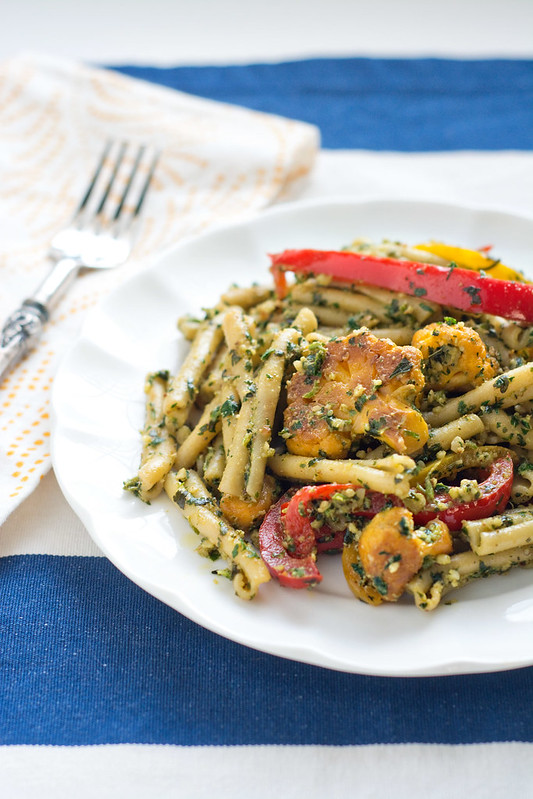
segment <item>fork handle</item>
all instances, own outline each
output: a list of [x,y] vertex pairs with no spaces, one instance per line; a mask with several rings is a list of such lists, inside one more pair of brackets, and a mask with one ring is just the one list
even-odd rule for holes
[[39,305],[45,308],[48,313],[55,308],[59,300],[74,281],[77,276],[81,266],[78,260],[70,258],[61,258],[54,265],[52,269],[35,291],[32,297],[25,301]]
[[29,350],[33,348],[41,336],[44,325],[48,320],[51,312],[79,272],[80,265],[77,260],[64,258],[57,261],[49,274],[37,289],[33,296],[25,300],[20,307],[11,314],[6,321],[0,333],[0,378],[25,355]]

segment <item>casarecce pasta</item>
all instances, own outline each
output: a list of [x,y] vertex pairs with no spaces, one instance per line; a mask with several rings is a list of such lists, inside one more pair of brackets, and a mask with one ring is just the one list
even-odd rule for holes
[[[181,318],[177,324],[191,349],[176,373],[155,370],[146,380],[146,415],[139,471],[124,487],[148,503],[164,490],[200,537],[199,553],[227,560],[228,568],[215,571],[232,579],[236,595],[248,600],[271,578],[290,588],[313,587],[322,580],[319,568],[321,552],[342,552],[342,573],[355,596],[372,606],[412,595],[418,608],[431,611],[449,591],[478,578],[533,564],[533,381],[533,289],[524,278],[485,251],[473,251],[433,242],[417,245],[359,240],[338,253],[291,252],[272,257],[275,286],[232,287],[200,318]],[[502,291],[519,291],[506,317],[498,297],[498,282]],[[398,274],[406,272],[405,291],[398,291]],[[284,272],[292,271],[296,279],[287,286]],[[446,304],[439,300],[449,279]],[[390,268],[391,287],[382,269]]]

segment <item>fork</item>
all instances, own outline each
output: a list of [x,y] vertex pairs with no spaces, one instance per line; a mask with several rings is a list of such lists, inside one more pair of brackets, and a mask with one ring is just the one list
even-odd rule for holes
[[126,156],[131,147],[128,143],[109,141],[104,148],[95,170],[69,225],[55,235],[51,242],[49,255],[54,262],[53,268],[31,297],[24,300],[19,308],[10,315],[0,333],[0,378],[4,375],[18,360],[36,344],[51,313],[82,269],[109,269],[124,263],[130,255],[133,243],[134,225],[144,204],[159,155],[144,144],[135,148],[131,167],[126,165]]

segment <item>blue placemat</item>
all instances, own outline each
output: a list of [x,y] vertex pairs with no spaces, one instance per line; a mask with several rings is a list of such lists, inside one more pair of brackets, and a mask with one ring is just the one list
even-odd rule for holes
[[158,68],[127,66],[117,68],[123,73],[212,99],[295,118],[315,124],[320,128],[324,148],[366,148],[374,150],[421,151],[533,149],[533,61],[524,60],[363,59],[315,59],[277,64],[263,64],[250,66]]
[[533,668],[486,675],[415,679],[380,678],[336,672],[263,654],[208,632],[139,589],[103,558],[83,557],[20,556],[2,559],[0,578],[0,634],[2,641],[0,700],[0,741],[5,744],[42,744],[79,745],[113,743],[155,743],[192,745],[283,744],[462,743],[533,740],[533,720],[528,699],[533,695]]

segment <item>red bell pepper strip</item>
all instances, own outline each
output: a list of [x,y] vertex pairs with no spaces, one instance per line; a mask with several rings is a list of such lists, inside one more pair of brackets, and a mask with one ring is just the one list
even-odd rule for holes
[[261,556],[272,576],[278,580],[281,585],[292,588],[306,588],[321,582],[322,576],[317,568],[313,551],[314,537],[311,542],[302,539],[299,543],[299,548],[289,553],[287,546],[287,538],[281,518],[282,505],[286,503],[288,496],[284,496],[274,505],[270,509],[263,520],[259,530],[259,547]]
[[[414,514],[415,526],[423,526],[432,519],[437,518],[446,523],[450,530],[455,531],[460,530],[463,521],[484,518],[501,513],[509,501],[513,479],[513,462],[510,456],[496,459],[490,467],[488,475],[484,481],[479,484],[480,495],[478,499],[463,503],[451,498],[448,492],[443,491],[435,494],[434,501],[421,511]],[[443,504],[449,506],[444,510],[439,510],[438,506]]]
[[[324,525],[318,531],[311,527],[312,515],[310,504],[311,500],[328,500],[336,493],[348,489],[359,489],[360,485],[348,484],[324,484],[301,487],[296,493],[288,492],[269,510],[262,523],[259,532],[259,545],[261,556],[270,572],[283,586],[294,588],[306,588],[318,583],[323,579],[315,563],[315,552],[341,552],[343,547],[345,530],[335,531]],[[366,508],[356,510],[356,516],[372,517],[377,513],[392,504],[401,506],[401,501],[397,497],[366,491]]]
[[354,486],[341,484],[324,484],[320,485],[305,486],[297,491],[293,496],[282,508],[284,528],[292,540],[312,540],[316,547],[316,552],[327,551],[342,551],[345,530],[333,532],[327,525],[323,525],[318,532],[311,527],[311,519],[309,515],[309,503],[313,500],[329,500],[334,493]]
[[[329,552],[342,551],[345,531],[333,531],[324,524],[318,531],[311,527],[313,515],[310,503],[314,500],[330,500],[336,493],[351,489],[357,490],[360,486],[352,484],[322,484],[302,487],[295,493],[287,493],[269,510],[262,523],[259,532],[260,553],[272,576],[284,586],[294,588],[306,588],[321,582],[322,578],[315,561],[314,552]],[[487,477],[479,485],[480,497],[465,504],[451,498],[447,491],[437,492],[432,503],[413,515],[415,526],[420,528],[436,517],[446,523],[451,531],[460,530],[463,521],[484,518],[501,513],[509,501],[513,479],[513,462],[510,456],[496,459],[490,466]],[[353,516],[371,518],[387,507],[404,505],[398,497],[366,490],[366,508],[357,509]],[[444,510],[439,510],[439,506],[446,505]]]
[[428,264],[345,251],[288,250],[279,254],[271,255],[271,268],[278,296],[283,297],[287,294],[286,271],[328,275],[339,281],[354,283],[359,282],[388,289],[474,313],[484,312],[523,322],[533,323],[533,285],[488,277],[468,269]]
[[[323,484],[306,486],[298,490],[283,507],[282,522],[289,538],[299,542],[304,539],[308,541],[314,540],[317,552],[337,552],[342,551],[344,540],[345,530],[332,531],[327,525],[322,525],[317,531],[312,527],[313,513],[310,504],[313,500],[330,500],[335,494],[350,489],[356,490],[362,486],[352,484]],[[385,508],[394,505],[402,505],[401,500],[395,496],[381,494],[377,492],[366,491],[365,497],[367,506],[363,509],[358,509],[354,515],[365,517],[372,517]]]

